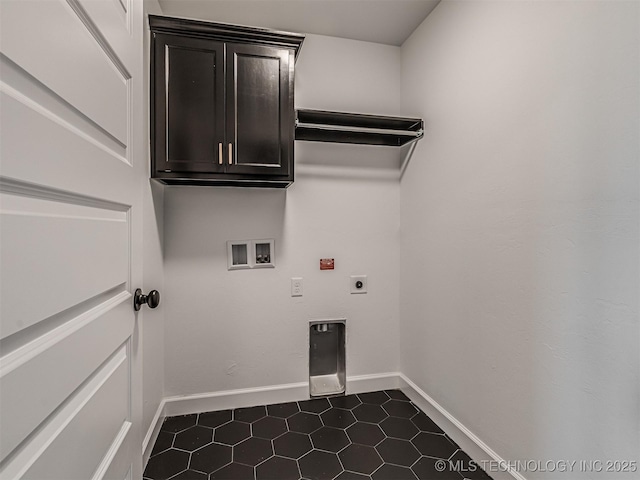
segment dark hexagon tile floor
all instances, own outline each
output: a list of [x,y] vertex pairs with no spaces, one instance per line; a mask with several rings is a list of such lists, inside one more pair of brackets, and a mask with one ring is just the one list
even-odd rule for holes
[[[450,460],[452,465],[467,465],[472,461],[426,414],[422,412],[398,389],[367,393],[173,417],[165,418],[144,473],[144,480],[301,480],[463,480],[464,476],[454,469],[439,470],[438,460]],[[485,472],[476,469],[472,474],[465,473],[469,479],[492,480]]]

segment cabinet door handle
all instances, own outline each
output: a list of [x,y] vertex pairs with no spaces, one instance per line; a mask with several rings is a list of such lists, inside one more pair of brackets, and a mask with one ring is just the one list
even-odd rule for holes
[[219,165],[222,165],[223,163],[223,145],[220,141],[218,151],[219,156],[218,157],[218,161]]
[[233,163],[233,157],[232,148],[233,144],[231,143],[229,143],[229,147],[228,160],[229,165],[232,165]]

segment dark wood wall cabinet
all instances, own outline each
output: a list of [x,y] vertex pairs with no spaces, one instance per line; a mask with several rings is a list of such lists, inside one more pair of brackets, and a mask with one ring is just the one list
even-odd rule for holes
[[151,51],[151,177],[164,183],[175,185],[210,185],[276,187],[286,187],[294,181],[293,151],[295,122],[294,95],[294,67],[295,59],[304,39],[303,35],[240,26],[149,15],[152,38]]

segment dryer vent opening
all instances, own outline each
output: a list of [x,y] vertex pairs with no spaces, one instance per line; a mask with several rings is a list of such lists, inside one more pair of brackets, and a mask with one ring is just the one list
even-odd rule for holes
[[324,320],[311,322],[309,326],[309,375],[310,397],[341,394],[346,392],[346,366],[345,362],[346,332],[346,319]]

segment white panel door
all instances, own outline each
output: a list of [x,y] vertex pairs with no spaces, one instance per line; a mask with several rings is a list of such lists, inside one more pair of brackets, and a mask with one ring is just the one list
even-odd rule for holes
[[142,238],[141,205],[143,181],[147,181],[142,100],[142,0],[0,0],[0,478],[85,480],[140,478],[142,473],[140,424],[141,402],[138,324],[144,311],[134,313],[131,294],[142,281]]

